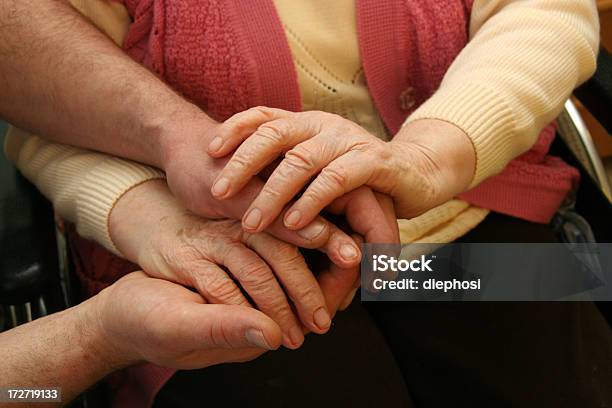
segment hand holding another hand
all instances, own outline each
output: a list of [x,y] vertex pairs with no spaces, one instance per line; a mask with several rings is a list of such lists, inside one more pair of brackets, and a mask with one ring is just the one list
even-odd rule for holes
[[220,363],[246,361],[253,359],[267,351],[279,348],[281,340],[281,330],[273,320],[261,312],[244,306],[208,304],[201,296],[175,283],[149,277],[142,272],[132,272],[77,307],[88,314],[83,319],[94,343],[87,351],[105,357],[105,363],[112,365],[111,370],[145,361],[172,368],[185,369],[201,368]]
[[137,186],[124,195],[112,211],[110,221],[111,238],[117,247],[129,260],[140,265],[149,276],[168,280],[196,289],[206,302],[234,305],[255,306],[269,316],[280,326],[283,333],[283,343],[286,347],[297,348],[302,344],[304,328],[315,333],[324,333],[329,329],[331,317],[358,281],[358,266],[343,269],[332,264],[315,278],[297,248],[266,233],[246,233],[236,220],[207,220],[196,216],[183,208],[172,195],[162,180],[152,180]]
[[[265,229],[282,214],[285,227],[294,230],[307,226],[324,209],[341,197],[363,186],[392,197],[399,218],[410,218],[446,201],[465,189],[472,178],[475,158],[471,142],[461,130],[445,122],[433,120],[420,120],[405,126],[391,142],[384,142],[354,123],[334,114],[315,111],[296,113],[270,108],[254,108],[235,115],[223,124],[208,149],[210,157],[221,158],[233,152],[229,161],[218,175],[211,191],[218,199],[230,199],[242,191],[252,178],[280,156],[285,156],[267,180],[262,190],[248,208],[243,219],[243,225],[248,231],[255,232]],[[291,205],[291,200],[304,189],[302,195]]]
[[[209,219],[218,218],[241,219],[245,211],[264,185],[260,177],[254,177],[244,187],[242,191],[229,200],[218,200],[209,192],[217,173],[223,168],[227,159],[214,160],[206,152],[206,147],[221,125],[200,117],[197,119],[176,121],[174,128],[166,130],[167,135],[162,137],[163,167],[166,173],[170,189],[181,204],[194,213]],[[266,231],[282,240],[303,248],[317,248],[326,253],[335,264],[342,268],[354,267],[358,264],[361,256],[359,248],[348,235],[321,216],[313,217],[313,222],[300,229],[292,230],[286,228],[280,220],[270,224]]]

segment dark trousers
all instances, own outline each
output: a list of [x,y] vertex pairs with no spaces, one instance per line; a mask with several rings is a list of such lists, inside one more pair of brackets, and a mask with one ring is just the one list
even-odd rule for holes
[[[178,372],[161,391],[156,400],[155,407],[234,406],[297,407],[511,407],[612,407],[612,330],[593,303],[581,302],[487,303],[360,303],[357,298],[346,312],[338,314],[331,332],[322,336],[309,335],[302,349],[295,351],[281,350],[269,353],[252,362],[220,365],[203,369]],[[555,242],[556,238],[548,226],[530,223],[492,213],[483,223],[460,240],[466,242]]]

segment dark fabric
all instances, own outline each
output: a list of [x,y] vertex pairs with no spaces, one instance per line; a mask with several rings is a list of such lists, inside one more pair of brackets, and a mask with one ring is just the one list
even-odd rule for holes
[[[402,371],[406,384],[417,407],[612,407],[612,332],[594,304],[583,302],[552,302],[512,303],[498,302],[494,303],[370,303],[365,306],[379,326]],[[557,242],[549,226],[534,224],[497,214],[491,214],[482,224],[458,241],[465,242]]]
[[[346,312],[339,315],[331,332],[324,336],[309,336],[301,350],[269,353],[254,362],[212,367],[201,370],[179,372],[158,395],[155,407],[215,406],[320,407],[352,406],[357,407],[580,407],[612,407],[612,332],[593,303],[360,303],[357,299]],[[482,224],[460,240],[466,242],[553,242],[557,240],[549,226],[535,224],[492,213]]]
[[385,341],[368,314],[358,302],[354,302],[349,310],[337,316],[330,332],[323,336],[310,335],[302,348],[294,351],[284,349],[274,352],[267,353],[258,359],[247,363],[218,365],[199,370],[177,372],[157,395],[154,407],[235,407],[244,406],[273,408],[278,407],[400,407],[412,407],[402,376]]

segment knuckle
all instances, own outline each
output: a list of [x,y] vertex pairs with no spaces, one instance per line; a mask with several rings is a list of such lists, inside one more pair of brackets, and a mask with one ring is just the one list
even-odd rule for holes
[[229,341],[230,337],[226,327],[223,321],[219,320],[215,320],[210,326],[209,330],[209,338],[213,346],[221,348],[231,348],[232,344],[230,340]]
[[279,242],[273,246],[273,251],[279,262],[282,262],[285,266],[290,265],[300,265],[304,261],[297,247],[293,245],[288,244],[284,242]]
[[235,114],[224,122],[219,126],[219,132],[220,136],[226,138],[234,134],[243,130],[248,125],[251,115],[249,111],[246,111]]
[[266,290],[271,287],[273,287],[276,282],[274,276],[263,261],[258,260],[255,261],[244,263],[240,268],[239,274],[240,276],[239,280],[257,292]]
[[277,262],[277,267],[290,272],[293,274],[298,274],[304,271],[309,271],[305,260],[297,246],[283,243],[274,248],[274,252]]
[[192,262],[196,261],[202,258],[202,255],[196,246],[186,243],[181,243],[180,245],[172,250],[162,253],[162,258],[164,263],[172,268],[178,269],[180,271],[186,270]]
[[235,132],[240,132],[247,129],[252,128],[254,122],[257,122],[263,120],[268,120],[272,117],[273,113],[271,109],[264,106],[256,106],[235,114],[222,123],[220,127],[220,133],[225,136],[231,135]]
[[241,303],[239,300],[241,295],[237,287],[229,277],[220,277],[222,276],[211,277],[206,274],[202,274],[200,280],[204,290],[213,298],[232,304]]
[[310,204],[314,206],[318,206],[322,205],[323,201],[322,194],[322,190],[319,186],[321,184],[314,184],[305,192],[304,192],[300,200],[301,201],[305,201]]
[[290,131],[290,127],[289,122],[280,120],[276,120],[269,122],[265,123],[260,126],[257,131],[257,136],[263,139],[264,143],[266,144],[278,145],[282,146],[286,143],[287,135]]
[[277,186],[276,183],[266,183],[262,189],[261,194],[271,199],[276,199],[280,197],[281,197],[281,192],[277,190]]
[[228,167],[230,167],[232,171],[237,171],[242,172],[247,171],[250,167],[250,160],[247,153],[246,153],[240,148],[234,155],[231,159]]
[[261,105],[248,109],[249,112],[257,115],[258,116],[262,116],[265,118],[269,118],[273,115],[273,110],[271,108]]
[[373,152],[372,156],[375,157],[377,162],[384,163],[389,161],[393,159],[394,157],[391,147],[393,147],[388,143],[380,142],[373,145],[371,151]]
[[315,153],[308,148],[302,145],[299,145],[294,148],[290,150],[286,153],[284,163],[290,168],[302,171],[312,171],[315,167]]
[[341,167],[337,166],[329,166],[324,168],[321,172],[321,179],[326,185],[328,187],[332,189],[337,188],[344,190],[348,184],[348,176],[345,169]]
[[317,285],[311,284],[303,284],[305,285],[300,285],[296,288],[294,290],[291,296],[291,300],[295,302],[312,304],[315,303],[319,303],[319,290]]
[[274,316],[274,320],[282,324],[292,324],[294,321],[294,316],[293,312],[286,299],[284,294],[277,296],[269,296],[264,307],[268,311],[266,312]]

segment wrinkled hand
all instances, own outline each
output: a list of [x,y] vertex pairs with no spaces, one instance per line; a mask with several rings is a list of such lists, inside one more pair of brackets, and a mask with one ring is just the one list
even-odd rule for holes
[[297,348],[303,343],[303,327],[320,335],[330,328],[331,316],[354,287],[358,274],[358,266],[342,269],[333,264],[319,276],[320,283],[307,266],[297,247],[280,240],[266,233],[248,233],[242,229],[239,222],[231,220],[208,220],[195,216],[181,207],[162,180],[152,180],[139,185],[124,195],[112,211],[110,221],[111,238],[122,254],[142,267],[149,276],[166,279],[196,289],[207,302],[248,306],[252,303],[279,324],[283,332],[283,343],[286,347]]
[[[218,138],[209,145],[209,154],[217,159],[237,150],[217,177],[211,192],[219,199],[229,199],[242,191],[252,178],[279,156],[285,155],[246,212],[243,222],[245,229],[254,232],[262,230],[275,221],[282,211],[299,192],[305,188],[300,197],[283,212],[284,225],[291,229],[299,229],[311,222],[322,210],[344,195],[362,186],[367,186],[378,192],[392,196],[398,217],[411,218],[449,199],[469,185],[473,171],[474,153],[471,143],[462,131],[450,124],[439,121],[418,121],[404,127],[392,142],[384,142],[354,123],[334,114],[315,111],[295,113],[269,108],[254,108],[230,118],[217,133]],[[252,223],[249,216],[254,212],[261,214],[259,224]]]
[[[220,125],[208,122],[204,124],[197,120],[177,123],[178,128],[167,132],[171,135],[163,138],[163,167],[166,172],[169,187],[180,202],[187,208],[196,214],[208,218],[227,218],[239,220],[263,186],[263,181],[258,177],[252,177],[250,181],[244,184],[242,191],[229,200],[217,200],[209,192],[215,176],[225,166],[226,159],[213,159],[206,154],[206,148],[211,138],[216,132]],[[334,263],[341,267],[351,267],[358,264],[361,256],[360,249],[349,236],[320,216],[313,217],[313,222],[299,229],[290,230],[285,227],[280,220],[268,224],[266,231],[280,239],[303,248],[318,248],[327,254]],[[372,196],[370,205],[377,205]]]
[[201,368],[220,363],[246,361],[257,357],[266,351],[278,348],[281,341],[281,330],[273,320],[261,312],[244,306],[207,304],[201,296],[177,284],[147,276],[142,272],[135,272],[127,275],[86,302],[93,307],[87,329],[96,331],[99,342],[113,359],[121,361],[124,366],[146,361],[170,368],[187,369]]

